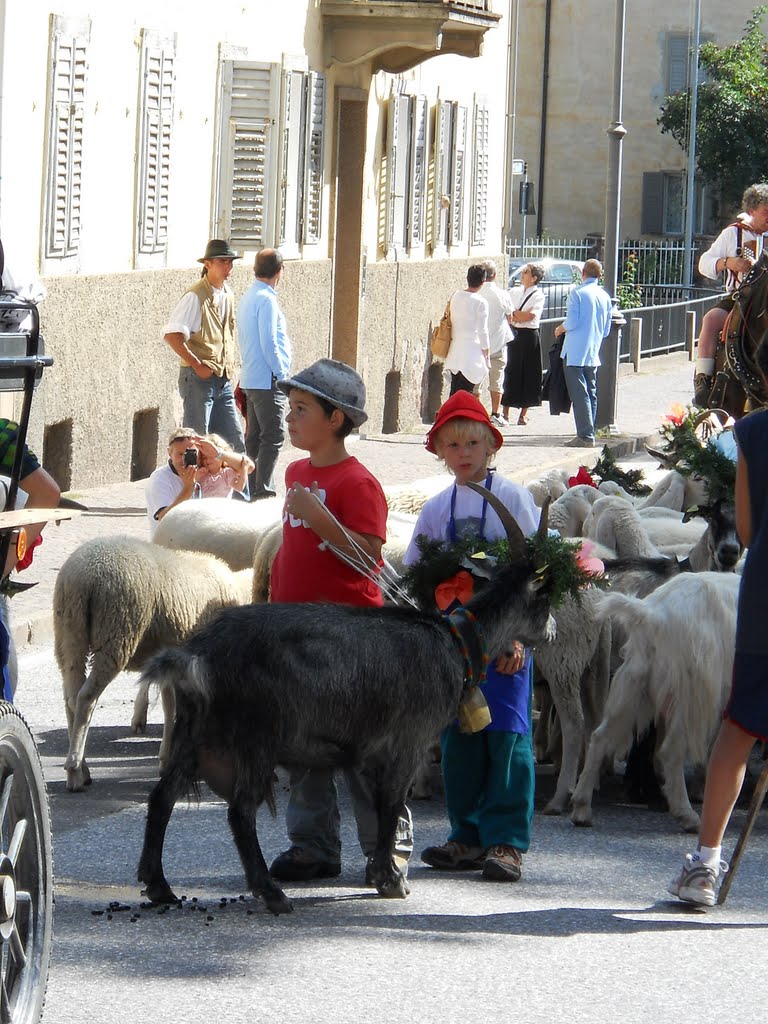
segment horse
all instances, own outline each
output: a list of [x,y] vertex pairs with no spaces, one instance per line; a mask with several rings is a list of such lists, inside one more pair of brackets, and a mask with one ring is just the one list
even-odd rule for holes
[[755,363],[755,353],[768,328],[768,251],[764,250],[733,295],[734,304],[724,325],[717,351],[715,380],[708,402],[708,407],[724,409],[737,420],[753,410],[768,406],[768,389]]

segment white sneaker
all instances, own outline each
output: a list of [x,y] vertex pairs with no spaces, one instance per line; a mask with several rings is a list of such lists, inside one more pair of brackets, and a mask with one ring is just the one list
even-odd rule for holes
[[670,894],[685,902],[706,906],[714,906],[716,901],[716,886],[720,877],[728,871],[728,864],[721,860],[717,868],[709,867],[692,854],[686,854],[680,875],[669,883],[667,890]]
[[505,427],[509,425],[508,421],[505,418],[502,414],[498,413],[492,413],[490,416],[490,420],[495,426],[500,427]]

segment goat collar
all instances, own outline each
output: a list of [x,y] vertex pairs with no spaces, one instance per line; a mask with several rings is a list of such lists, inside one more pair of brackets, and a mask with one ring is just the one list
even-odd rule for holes
[[463,607],[459,607],[449,614],[447,618],[449,627],[465,663],[465,677],[464,684],[466,688],[482,684],[485,680],[489,659],[483,635],[475,616],[471,611]]

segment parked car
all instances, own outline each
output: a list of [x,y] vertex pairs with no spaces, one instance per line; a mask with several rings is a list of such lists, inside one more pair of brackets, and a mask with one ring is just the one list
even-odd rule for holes
[[545,294],[545,304],[541,319],[557,318],[565,315],[568,294],[572,288],[581,281],[583,262],[575,260],[568,260],[551,257],[525,259],[521,258],[511,258],[509,265],[509,277],[508,286],[510,290],[522,287],[519,279],[523,268],[532,262],[541,263],[545,268],[545,275],[540,284]]

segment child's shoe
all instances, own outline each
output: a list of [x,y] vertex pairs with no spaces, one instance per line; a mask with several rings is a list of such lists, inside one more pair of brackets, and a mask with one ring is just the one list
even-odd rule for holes
[[669,884],[667,888],[668,892],[682,901],[704,906],[714,906],[716,901],[716,886],[720,876],[726,873],[729,865],[724,861],[720,861],[718,868],[708,866],[694,855],[686,854],[680,875]]

